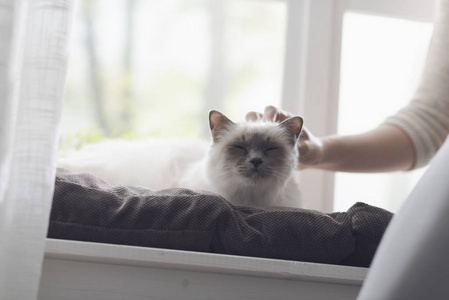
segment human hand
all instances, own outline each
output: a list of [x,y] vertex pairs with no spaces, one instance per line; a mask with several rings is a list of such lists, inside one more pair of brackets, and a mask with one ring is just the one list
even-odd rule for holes
[[[300,170],[312,167],[316,165],[320,162],[322,156],[323,150],[323,144],[321,140],[313,135],[306,127],[303,127],[299,138],[297,144],[299,155],[298,165],[295,169]],[[289,118],[294,116],[292,113],[284,111],[280,109],[273,106],[267,106],[264,111],[264,113],[262,113],[251,111],[246,114],[246,121],[256,121],[263,120],[261,121],[281,122]]]
[[252,111],[247,113],[246,116],[246,120],[249,121],[262,121],[275,122],[279,122],[279,123],[289,118],[294,116],[292,113],[284,111],[271,105],[266,107],[263,113],[256,112]]

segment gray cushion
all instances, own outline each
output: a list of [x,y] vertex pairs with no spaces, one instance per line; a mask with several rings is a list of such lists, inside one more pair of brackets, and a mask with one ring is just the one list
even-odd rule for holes
[[124,186],[109,184],[89,174],[77,174],[58,168],[48,234],[50,238],[184,250],[300,261],[368,267],[384,232],[392,216],[388,211],[361,203],[357,203],[346,212],[332,213],[328,214],[311,210],[275,207],[261,208],[234,206],[218,195],[205,192],[178,188],[156,191],[138,187]]

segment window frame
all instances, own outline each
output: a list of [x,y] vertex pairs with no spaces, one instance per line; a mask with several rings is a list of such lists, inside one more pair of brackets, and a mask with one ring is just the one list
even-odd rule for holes
[[[287,6],[287,18],[286,51],[284,61],[284,74],[282,90],[281,105],[284,109],[303,116],[305,121],[305,126],[318,136],[334,135],[337,131],[340,76],[341,50],[343,18],[346,12],[352,12],[425,22],[432,22],[435,12],[437,0],[382,0],[376,1],[362,0],[286,0]],[[302,171],[300,175],[300,181],[303,199],[313,199],[313,203],[304,203],[310,208],[328,212],[333,211],[333,205],[335,177],[333,172],[311,169]]]

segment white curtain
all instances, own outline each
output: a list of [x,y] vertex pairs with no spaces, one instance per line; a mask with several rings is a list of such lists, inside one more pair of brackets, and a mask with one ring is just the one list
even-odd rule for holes
[[75,0],[0,0],[0,299],[10,300],[14,299],[25,300],[37,298],[44,249],[55,179],[55,159],[68,55],[68,42]]

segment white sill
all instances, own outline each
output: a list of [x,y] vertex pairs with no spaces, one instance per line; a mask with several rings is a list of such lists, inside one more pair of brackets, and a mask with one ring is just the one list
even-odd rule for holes
[[[356,295],[362,284],[367,272],[366,268],[352,267],[260,258],[182,251],[74,241],[47,239],[39,299],[75,299],[81,285],[84,298],[94,295],[99,296],[97,288],[103,291],[108,289],[101,286],[108,276],[112,276],[108,281],[122,282],[125,277],[117,279],[125,273],[127,281],[135,275],[136,281],[142,280],[141,286],[136,288],[144,292],[150,289],[153,296],[161,281],[174,283],[176,277],[187,279],[203,283],[196,286],[197,292],[191,288],[180,299],[207,299],[205,292],[212,290],[216,293],[229,282],[229,287],[222,291],[239,297],[241,290],[229,288],[242,284],[245,299],[271,299],[263,289],[269,285],[271,290],[278,288],[280,295],[286,294],[279,299],[295,299],[290,297],[296,294],[295,288],[301,287],[301,291],[310,290],[307,295],[321,295],[321,293],[330,293],[334,299],[352,299]],[[100,278],[98,286],[89,284],[88,289],[96,289],[90,294],[85,294],[87,282],[82,282],[88,274],[94,278]],[[169,293],[167,299],[179,299],[169,292],[178,287],[175,285],[160,292]],[[121,288],[109,295],[104,295],[105,299],[114,299],[113,295],[119,293],[127,293]],[[252,298],[251,285],[255,281],[254,296]],[[114,287],[114,283],[108,282],[109,290]],[[315,299],[327,299],[324,294]],[[151,288],[152,281],[159,281]],[[341,297],[337,296],[340,288],[342,292]],[[125,294],[128,299],[133,299],[129,294]],[[71,278],[64,282],[64,277]],[[165,276],[168,280],[158,278]],[[72,283],[77,288],[71,288]],[[216,299],[222,299],[214,294]]]

